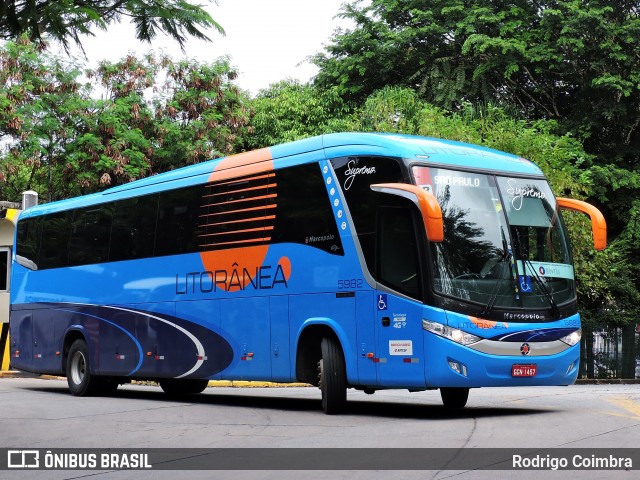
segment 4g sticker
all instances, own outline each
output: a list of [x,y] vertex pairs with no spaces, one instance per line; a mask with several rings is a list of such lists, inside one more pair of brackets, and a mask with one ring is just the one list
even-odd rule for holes
[[393,316],[393,328],[398,329],[402,329],[406,327],[407,323],[407,318],[406,314],[402,313],[398,314],[399,313],[394,313]]

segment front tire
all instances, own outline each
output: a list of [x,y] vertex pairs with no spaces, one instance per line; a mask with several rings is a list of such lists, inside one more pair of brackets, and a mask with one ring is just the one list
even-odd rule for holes
[[99,379],[92,375],[90,371],[90,360],[88,347],[86,343],[83,339],[78,339],[73,342],[70,348],[67,359],[66,370],[67,381],[69,389],[72,395],[77,396],[88,396],[97,392],[100,384]]
[[443,404],[446,408],[451,409],[459,409],[464,408],[467,402],[469,393],[469,388],[458,388],[449,387],[445,388],[440,388],[440,392]]
[[342,412],[346,406],[346,391],[347,387],[345,363],[342,351],[340,345],[335,339],[326,337],[321,340],[321,358],[318,364],[318,373],[319,385],[322,396],[322,409],[327,414],[336,414]]

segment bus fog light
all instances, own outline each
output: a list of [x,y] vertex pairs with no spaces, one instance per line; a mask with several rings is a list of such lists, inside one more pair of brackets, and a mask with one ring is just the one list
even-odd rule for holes
[[570,346],[576,345],[576,344],[580,342],[581,338],[581,329],[579,329],[562,338],[560,340]]
[[467,366],[459,362],[452,360],[448,360],[448,364],[451,369],[457,373],[466,377],[467,377]]

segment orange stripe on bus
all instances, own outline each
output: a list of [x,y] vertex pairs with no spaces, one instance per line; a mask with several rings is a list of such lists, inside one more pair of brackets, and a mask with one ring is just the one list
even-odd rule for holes
[[267,173],[269,174],[250,176],[245,178],[241,177],[237,178],[233,178],[227,181],[223,181],[210,183],[205,186],[209,188],[214,188],[220,186],[239,184],[247,183],[247,182],[259,180],[263,179],[274,178],[276,173]]
[[232,200],[215,203],[208,204],[202,205],[203,208],[208,207],[218,206],[251,201],[268,199],[273,198],[277,198],[277,192],[272,194],[264,195],[262,196],[242,198],[243,199]]
[[211,213],[199,215],[200,218],[205,217],[224,215],[235,213],[239,213],[260,210],[277,208],[277,204],[266,204],[261,206],[235,210],[219,212],[215,213]]
[[248,176],[272,171],[274,167],[271,152],[269,148],[261,149],[230,156],[223,159],[216,167],[209,177],[209,181],[213,182],[227,180],[234,178]]
[[237,230],[225,232],[220,232],[214,233],[197,235],[200,237],[206,237],[215,236],[228,235],[242,233],[262,231],[269,230],[273,230],[274,226],[264,226],[264,227],[248,229]]
[[257,221],[272,220],[276,218],[275,215],[268,215],[266,216],[256,217],[245,219],[233,220],[221,222],[218,222],[202,225],[202,227],[211,227],[215,226],[231,224],[240,223],[245,223]]
[[207,198],[224,195],[234,194],[251,191],[278,187],[276,183],[272,183],[266,185],[247,188],[243,189],[235,190],[231,190],[217,193],[209,194],[204,195],[203,198]]
[[[204,247],[212,247],[224,245],[234,245],[252,243],[263,242],[267,242],[271,240],[271,237],[264,237],[260,238],[247,240],[243,240],[223,242],[219,242],[208,244],[201,245]],[[262,261],[261,263],[257,266],[262,266]],[[223,251],[228,253],[228,250]],[[269,246],[264,246],[267,247]]]

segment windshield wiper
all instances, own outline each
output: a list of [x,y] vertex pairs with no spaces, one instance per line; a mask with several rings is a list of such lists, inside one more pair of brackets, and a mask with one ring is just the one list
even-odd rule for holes
[[[489,315],[493,309],[498,296],[500,286],[502,278],[498,278],[494,284],[489,300],[480,315],[485,317]],[[500,226],[501,231],[503,250],[503,255],[493,268],[505,262],[509,262],[512,257],[512,252],[508,245],[504,231],[504,227]],[[509,269],[509,277],[513,286],[513,273],[510,264]]]
[[539,286],[541,291],[548,302],[551,308],[552,315],[556,318],[560,318],[560,311],[553,297],[553,296],[540,277],[528,256],[525,256],[522,250],[522,244],[519,232],[517,228],[515,230],[519,255],[519,257],[523,260],[524,266],[524,270],[523,274],[526,278],[528,266],[531,271],[536,281]]
[[552,294],[538,274],[535,268],[532,263],[529,259],[524,259],[525,267],[524,272],[525,276],[527,272],[527,265],[533,273],[535,279],[544,295],[551,307],[552,315],[557,318],[561,317],[560,316],[560,311],[558,306],[554,299]]

